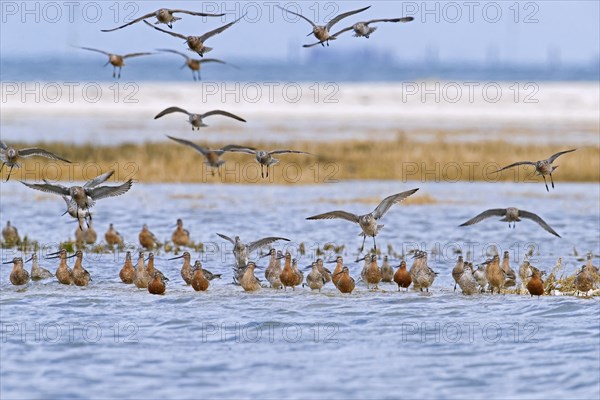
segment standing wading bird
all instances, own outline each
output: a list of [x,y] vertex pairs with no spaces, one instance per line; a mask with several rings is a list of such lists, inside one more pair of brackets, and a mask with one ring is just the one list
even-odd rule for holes
[[340,14],[331,19],[326,25],[317,25],[312,21],[306,17],[301,14],[294,12],[282,7],[276,6],[286,12],[297,16],[303,19],[312,25],[313,29],[307,36],[314,35],[319,41],[322,46],[325,46],[325,42],[329,46],[329,40],[335,40],[336,38],[329,33],[331,28],[337,23],[343,19],[350,16],[364,11],[370,8],[370,6]]
[[[113,67],[113,72],[112,77],[120,79],[121,75],[121,70],[124,65],[125,67],[125,59],[130,58],[151,55],[155,53],[148,52],[130,53],[131,54],[120,55],[111,53],[101,50],[93,48],[85,47],[78,47],[81,49],[100,53],[108,56],[108,61],[104,65],[105,68],[110,63]],[[117,67],[118,69],[118,76],[117,73]]]
[[100,31],[105,32],[109,32],[124,28],[131,25],[151,17],[156,17],[157,21],[156,20],[155,25],[161,24],[165,24],[172,29],[172,23],[176,21],[182,19],[173,15],[173,14],[178,13],[191,15],[195,16],[212,17],[218,17],[226,15],[224,14],[214,14],[191,11],[184,10],[178,9],[174,9],[160,8],[160,9],[144,15],[116,28],[110,29],[104,29]]
[[61,249],[61,250],[54,253],[49,253],[47,259],[51,259],[60,258],[60,262],[59,266],[56,271],[55,274],[59,283],[69,285],[73,284],[73,273],[72,269],[68,266],[67,262],[67,258],[71,258],[75,255],[68,257],[65,249]]
[[394,281],[398,286],[398,292],[402,288],[408,289],[412,282],[411,274],[406,270],[406,261],[402,260],[396,271],[394,275]]
[[312,265],[306,268],[311,268],[311,272],[307,275],[306,280],[306,285],[312,290],[319,290],[319,293],[326,282],[324,277],[319,270],[317,261],[316,261],[312,263]]
[[[201,70],[202,64],[214,62],[215,63],[223,64],[227,64],[226,62],[221,60],[212,58],[202,59],[194,59],[189,57],[185,54],[181,52],[175,50],[167,49],[156,49],[162,52],[167,52],[180,55],[185,58],[185,62],[180,69],[187,67],[192,71],[193,80],[196,81],[196,80],[201,81],[201,76],[200,72]],[[238,67],[233,66],[234,68]]]
[[8,181],[14,168],[20,168],[22,164],[18,163],[19,158],[23,158],[35,156],[38,156],[61,161],[68,163],[72,163],[70,161],[56,155],[46,150],[39,148],[30,148],[18,149],[8,146],[4,141],[0,141],[0,160],[2,161],[2,165],[0,168],[0,174],[5,165],[10,168],[6,181]]
[[[16,286],[27,284],[30,280],[30,276],[27,270],[25,270],[23,266],[24,265],[23,258],[17,257],[9,261],[2,263],[3,264],[8,264],[13,263],[13,268],[10,274],[9,278],[11,283]],[[28,260],[24,262],[28,262]]]
[[183,145],[188,146],[194,149],[204,156],[205,160],[204,164],[210,167],[213,176],[215,175],[214,170],[217,170],[220,177],[220,167],[225,164],[225,161],[220,159],[223,154],[227,152],[231,152],[232,149],[247,148],[242,146],[233,145],[229,145],[225,146],[220,149],[214,150],[200,146],[190,141],[182,139],[172,137],[167,135],[168,138],[179,143]]
[[[330,36],[329,40],[337,39],[339,35],[348,31],[353,30],[354,32],[354,37],[364,37],[368,39],[373,32],[378,28],[368,26],[373,23],[385,22],[400,23],[404,23],[409,22],[415,19],[412,17],[405,17],[403,18],[381,19],[377,19],[366,21],[356,23],[349,27],[343,29]],[[323,43],[321,42],[317,42],[312,44],[304,45],[302,46],[307,48]]]
[[123,245],[124,241],[122,235],[114,228],[113,223],[110,223],[108,229],[105,233],[105,239],[106,243],[110,246],[119,245]]
[[245,291],[256,291],[261,289],[260,281],[254,274],[254,270],[256,266],[254,262],[249,262],[240,280],[240,284]]
[[578,149],[572,149],[570,150],[562,151],[555,154],[545,160],[540,160],[535,162],[529,161],[523,161],[514,163],[500,169],[494,172],[499,172],[516,166],[523,165],[533,165],[535,168],[535,173],[542,176],[546,187],[547,191],[549,191],[545,176],[549,175],[551,182],[552,189],[554,185],[552,177],[552,172],[559,166],[553,166],[552,163],[559,157],[564,154],[572,152]]
[[261,168],[261,178],[265,178],[264,169],[266,167],[266,177],[270,176],[269,175],[269,167],[278,163],[279,159],[274,158],[273,155],[280,154],[298,154],[311,155],[313,154],[301,151],[289,150],[273,150],[271,151],[257,150],[249,148],[235,148],[229,150],[232,152],[240,152],[255,155],[256,162],[260,164]]
[[515,227],[517,222],[521,221],[521,218],[526,218],[535,222],[548,232],[560,238],[560,235],[553,230],[542,218],[535,214],[527,211],[516,209],[518,208],[511,207],[504,209],[490,209],[485,211],[473,218],[458,226],[467,226],[475,224],[487,218],[495,216],[500,216],[504,217],[500,221],[509,223],[509,229],[512,221],[513,230]]
[[37,253],[33,253],[31,258],[32,262],[31,273],[31,280],[36,281],[51,278],[53,275],[50,271],[40,266],[38,260]]
[[180,256],[172,257],[167,260],[173,260],[183,258],[184,260],[180,273],[180,274],[186,285],[190,285],[192,280],[193,271],[191,265],[191,254],[186,251]]
[[223,234],[217,233],[218,236],[228,241],[234,245],[233,252],[235,259],[237,268],[244,268],[248,263],[250,253],[260,248],[268,245],[276,241],[282,240],[285,241],[291,241],[289,239],[281,237],[268,237],[246,244],[242,242],[239,236],[235,236],[235,240]]
[[175,245],[180,246],[190,246],[190,234],[188,230],[183,228],[183,221],[179,218],[176,223],[176,230],[172,234],[172,240]]
[[246,120],[234,114],[221,110],[214,110],[207,112],[203,114],[199,114],[191,113],[181,108],[174,106],[167,108],[156,115],[153,119],[158,119],[165,115],[172,113],[178,112],[186,114],[189,116],[188,121],[192,126],[193,131],[195,127],[199,131],[201,127],[205,127],[209,125],[204,124],[203,119],[209,116],[216,115],[222,115],[242,122],[246,122]]
[[157,30],[170,35],[184,40],[190,50],[195,52],[203,58],[204,54],[212,50],[212,48],[204,45],[204,44],[209,38],[222,32],[230,27],[245,17],[245,13],[244,15],[232,22],[222,26],[218,28],[208,32],[200,36],[187,36],[173,32],[170,32],[160,28],[154,26],[146,21],[144,21],[145,24]]
[[144,224],[141,231],[138,236],[139,242],[141,246],[148,250],[154,249],[156,247],[160,247],[161,244],[153,233],[151,232],[146,224]]
[[[94,206],[96,201],[105,198],[119,196],[125,193],[131,188],[133,182],[130,178],[128,181],[118,186],[99,186],[95,187],[75,186],[67,187],[57,184],[43,183],[45,184],[31,184],[21,181],[27,187],[45,192],[62,196],[70,196],[70,201],[76,208],[76,215],[79,215],[79,210],[87,211]],[[89,216],[91,222],[91,214]]]
[[17,228],[12,225],[10,221],[7,221],[7,225],[3,228],[2,233],[3,238],[6,243],[10,245],[19,244],[21,243],[21,241]]
[[390,208],[392,205],[402,201],[419,190],[418,188],[392,195],[386,198],[377,206],[373,212],[361,216],[345,211],[333,211],[305,218],[308,220],[333,219],[337,218],[342,219],[359,224],[362,230],[363,242],[360,251],[363,251],[366,238],[368,236],[373,237],[374,249],[376,249],[376,244],[375,237],[384,226],[385,225],[378,225],[378,220],[382,218]]
[[272,247],[269,252],[261,257],[270,257],[269,263],[266,269],[264,274],[266,279],[269,283],[272,288],[276,289],[280,289],[283,287],[280,278],[282,271],[281,265],[281,261],[280,261],[283,257],[281,251],[277,251]]
[[122,268],[119,273],[119,276],[122,282],[126,284],[133,284],[133,279],[135,271],[133,267],[131,255],[131,251],[127,251],[126,256],[125,262]]

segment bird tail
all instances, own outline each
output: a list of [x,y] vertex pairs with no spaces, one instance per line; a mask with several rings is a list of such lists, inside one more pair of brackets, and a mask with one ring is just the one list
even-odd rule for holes
[[206,53],[207,53],[213,50],[213,48],[211,47],[206,47],[206,45],[203,49],[203,54]]

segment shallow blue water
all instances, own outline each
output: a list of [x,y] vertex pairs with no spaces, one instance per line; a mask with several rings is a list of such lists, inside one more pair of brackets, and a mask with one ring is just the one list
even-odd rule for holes
[[[124,254],[85,255],[84,264],[94,279],[88,288],[66,287],[55,282],[35,283],[20,289],[9,284],[10,266],[0,270],[0,397],[4,398],[138,398],[146,396],[169,398],[215,397],[228,398],[360,398],[435,397],[542,398],[556,397],[597,398],[600,394],[600,303],[598,299],[483,295],[466,297],[452,291],[451,271],[455,258],[453,247],[469,242],[475,262],[485,259],[485,250],[491,243],[512,252],[512,267],[516,269],[529,242],[538,246],[532,263],[549,273],[559,256],[570,274],[582,263],[573,253],[574,245],[581,256],[588,251],[600,254],[598,185],[558,183],[556,190],[548,195],[542,184],[450,184],[438,183],[349,182],[327,185],[292,187],[248,185],[137,185],[122,198],[101,200],[95,208],[95,226],[100,238],[111,221],[129,242],[135,242],[142,224],[146,222],[160,239],[169,239],[176,218],[182,217],[194,240],[206,242],[208,253],[202,256],[205,268],[225,275],[202,294],[184,286],[179,274],[180,262],[165,260],[172,255],[157,253],[157,266],[171,279],[165,296],[154,296],[118,282]],[[358,276],[362,265],[354,262],[360,242],[357,227],[343,221],[304,221],[304,217],[336,208],[363,213],[376,206],[362,199],[377,198],[414,187],[435,199],[435,204],[394,206],[384,218],[385,227],[377,239],[385,254],[389,243],[397,253],[416,245],[431,252],[429,265],[440,274],[429,293],[398,293],[393,285],[383,284],[379,292],[369,292],[361,283],[351,296],[341,295],[330,285],[319,294],[300,288],[285,293],[266,289],[251,295],[230,284],[231,248],[215,249],[224,245],[214,233],[220,232],[250,241],[269,235],[281,235],[309,247],[329,241],[347,244],[343,254],[353,276]],[[25,234],[46,244],[72,237],[76,226],[62,217],[62,199],[33,192],[14,181],[0,185],[2,226],[9,219]],[[555,238],[530,221],[523,221],[513,230],[491,219],[467,229],[457,225],[486,208],[512,205],[538,213],[564,238]],[[41,265],[54,271],[57,262],[42,260]],[[15,256],[11,250],[2,250],[2,262]],[[310,263],[311,255],[298,255],[302,266]],[[479,194],[465,201],[465,193]],[[443,250],[433,254],[430,250],[437,246]]]

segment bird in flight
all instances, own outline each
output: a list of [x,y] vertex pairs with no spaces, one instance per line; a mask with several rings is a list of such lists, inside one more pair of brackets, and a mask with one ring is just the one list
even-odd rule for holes
[[384,226],[378,224],[378,220],[382,218],[387,212],[391,206],[402,201],[413,194],[420,189],[417,188],[386,197],[372,212],[364,215],[357,215],[349,212],[338,210],[325,213],[305,218],[308,220],[333,219],[342,219],[359,224],[362,230],[363,241],[360,251],[363,252],[365,241],[367,236],[373,237],[374,249],[376,250],[376,246],[375,237]]
[[118,27],[111,29],[104,29],[100,31],[105,32],[109,32],[124,28],[131,25],[151,17],[156,17],[157,21],[155,23],[156,25],[161,24],[165,24],[172,29],[172,23],[176,21],[182,19],[173,15],[173,14],[178,13],[191,15],[198,16],[202,16],[217,17],[226,15],[224,14],[214,14],[191,11],[178,9],[172,9],[162,8],[153,12],[146,14],[127,23]]
[[39,156],[51,159],[62,161],[68,163],[72,162],[41,148],[31,148],[17,149],[7,145],[4,141],[0,141],[0,160],[2,161],[2,165],[0,168],[0,174],[5,165],[10,168],[8,175],[5,182],[8,181],[14,168],[20,168],[22,164],[18,163],[19,158],[23,158],[35,156]]
[[560,235],[553,230],[541,217],[534,213],[512,207],[504,209],[490,209],[483,212],[471,219],[458,226],[467,226],[475,224],[487,218],[495,216],[504,217],[500,221],[509,223],[509,228],[512,224],[513,230],[517,222],[521,221],[521,218],[529,219],[535,222],[548,232],[560,238]]
[[[133,53],[122,55],[115,54],[111,53],[101,50],[93,48],[85,47],[78,47],[81,49],[100,53],[108,56],[108,61],[104,65],[105,68],[110,63],[113,67],[113,73],[112,77],[115,78],[115,77],[120,78],[121,76],[121,70],[124,65],[125,67],[125,59],[130,58],[142,56],[151,55],[155,53],[145,52]],[[117,73],[117,67],[118,69],[118,76]]]
[[511,164],[500,169],[494,172],[499,172],[516,166],[523,165],[533,165],[535,168],[535,172],[543,177],[544,181],[547,191],[549,190],[546,180],[545,175],[549,175],[551,182],[552,189],[554,185],[552,177],[552,173],[558,166],[553,166],[552,163],[559,157],[564,154],[572,152],[578,149],[572,149],[570,150],[562,151],[555,154],[545,160],[540,160],[535,162],[529,161],[522,161]]
[[279,8],[289,13],[297,16],[303,19],[312,25],[313,29],[307,36],[314,35],[319,41],[322,46],[325,46],[325,42],[329,46],[329,40],[335,40],[336,38],[330,35],[330,31],[333,26],[340,21],[345,18],[350,16],[364,11],[370,8],[370,6],[340,14],[331,19],[326,25],[318,25],[306,17],[301,14],[292,11],[283,7],[277,6]]
[[172,106],[174,107],[169,107],[157,114],[153,119],[159,119],[165,115],[177,112],[183,113],[189,116],[188,121],[192,126],[192,131],[195,128],[200,129],[200,127],[204,127],[208,126],[203,122],[203,119],[209,116],[216,115],[222,115],[242,122],[246,122],[246,120],[234,114],[221,110],[214,110],[201,114],[191,113],[179,107]]

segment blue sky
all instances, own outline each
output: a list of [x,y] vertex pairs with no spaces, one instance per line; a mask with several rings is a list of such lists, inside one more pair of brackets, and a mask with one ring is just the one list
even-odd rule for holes
[[339,29],[363,19],[412,15],[416,20],[406,24],[379,24],[379,30],[369,39],[355,38],[347,34],[331,45],[337,51],[354,51],[366,48],[381,52],[387,52],[400,61],[414,62],[435,58],[443,62],[476,62],[545,63],[550,59],[559,59],[563,63],[589,63],[598,58],[600,45],[600,10],[598,1],[466,1],[447,2],[398,1],[332,2],[301,1],[291,2],[260,1],[232,2],[219,1],[119,2],[111,1],[79,2],[75,1],[37,2],[1,1],[0,37],[2,57],[17,56],[38,56],[74,54],[92,58],[95,54],[84,54],[70,46],[91,46],[119,53],[153,50],[161,46],[185,51],[183,41],[153,30],[141,23],[110,33],[102,33],[100,29],[117,26],[132,12],[139,16],[164,6],[200,11],[217,10],[228,13],[226,19],[207,19],[186,15],[174,25],[174,32],[199,35],[239,16],[244,10],[248,12],[247,19],[209,40],[208,45],[215,48],[211,56],[232,59],[301,59],[312,51],[325,51],[329,49],[305,49],[300,46],[315,39],[305,37],[311,26],[305,21],[289,22],[284,19],[281,10],[275,9],[274,4],[302,8],[304,15],[323,21],[328,15],[370,5],[372,9],[341,22],[333,30]]

